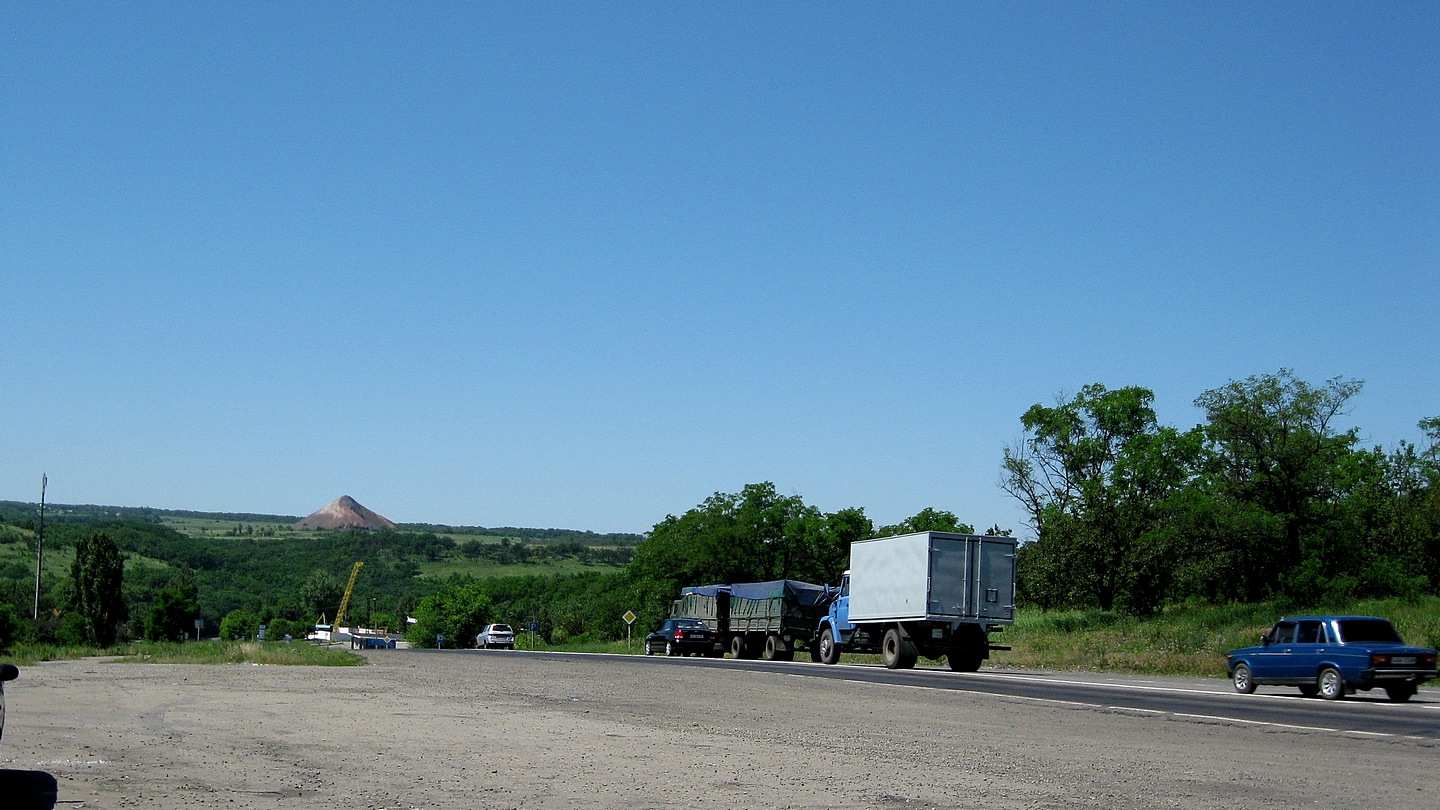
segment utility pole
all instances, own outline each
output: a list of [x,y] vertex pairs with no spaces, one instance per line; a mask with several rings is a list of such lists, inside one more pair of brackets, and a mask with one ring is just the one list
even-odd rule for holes
[[43,549],[44,516],[45,506],[45,494],[47,483],[47,477],[42,471],[42,489],[39,512],[39,527],[37,541],[37,554],[36,577],[34,608],[32,619],[38,619],[39,598],[40,598]]

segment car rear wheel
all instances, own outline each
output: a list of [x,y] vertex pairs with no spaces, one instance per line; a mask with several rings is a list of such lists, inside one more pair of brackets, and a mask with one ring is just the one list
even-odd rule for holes
[[1254,693],[1256,689],[1256,685],[1253,679],[1251,671],[1248,665],[1244,663],[1237,663],[1232,674],[1232,683],[1236,692],[1242,694],[1250,694]]
[[1405,702],[1415,695],[1417,690],[1416,686],[1410,682],[1385,686],[1385,691],[1389,699],[1393,702]]
[[1345,691],[1343,679],[1339,671],[1332,667],[1326,667],[1320,671],[1317,680],[1319,695],[1326,700],[1337,700],[1344,697]]
[[665,654],[668,656],[675,656],[679,654],[679,651],[673,642],[668,642],[667,640],[665,647]]

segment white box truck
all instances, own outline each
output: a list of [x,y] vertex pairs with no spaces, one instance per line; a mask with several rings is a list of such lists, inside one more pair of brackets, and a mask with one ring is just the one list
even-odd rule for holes
[[933,660],[945,657],[952,671],[975,672],[992,651],[1009,648],[989,643],[991,635],[1014,623],[1016,539],[1010,537],[960,534],[930,531],[852,542],[850,565],[817,628],[813,647],[822,663],[836,664],[843,652],[879,653],[888,668],[912,668],[920,655]]

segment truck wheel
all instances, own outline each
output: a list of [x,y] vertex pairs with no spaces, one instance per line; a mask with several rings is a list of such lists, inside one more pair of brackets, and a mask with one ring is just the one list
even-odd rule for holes
[[827,627],[822,633],[819,641],[818,652],[819,661],[824,664],[829,665],[833,665],[838,663],[840,659],[840,652],[834,638],[832,630]]
[[780,637],[773,635],[768,635],[765,641],[762,656],[766,661],[794,661],[794,650],[786,646]]
[[1232,683],[1236,692],[1242,694],[1251,694],[1255,692],[1256,688],[1249,666],[1244,663],[1237,663],[1232,674]]
[[730,653],[733,658],[738,659],[744,658],[746,650],[745,640],[743,636],[737,635],[732,637],[730,644]]
[[947,662],[951,671],[962,672],[975,672],[979,670],[984,660],[983,655],[977,651],[969,650],[952,649],[946,653]]
[[1327,700],[1337,700],[1344,697],[1345,689],[1341,673],[1333,667],[1325,667],[1319,674],[1317,681],[1320,696]]
[[1395,702],[1405,702],[1415,695],[1417,690],[1415,685],[1410,683],[1401,683],[1384,687],[1386,693],[1390,701]]
[[882,644],[882,658],[885,666],[890,669],[908,669],[913,667],[918,658],[918,654],[913,643],[903,637],[898,629],[892,628],[886,632]]
[[819,647],[815,644],[810,644],[808,648],[808,654],[812,663],[818,663],[822,660]]

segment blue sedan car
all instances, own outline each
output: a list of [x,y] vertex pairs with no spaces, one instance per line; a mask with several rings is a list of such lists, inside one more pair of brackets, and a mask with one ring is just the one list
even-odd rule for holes
[[1252,694],[1258,685],[1288,685],[1298,687],[1304,696],[1336,700],[1360,690],[1383,688],[1390,700],[1402,703],[1415,695],[1419,685],[1438,676],[1436,649],[1406,645],[1387,619],[1363,616],[1305,616],[1282,619],[1261,637],[1261,645],[1233,650],[1226,654],[1228,672],[1237,693]]

